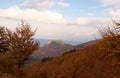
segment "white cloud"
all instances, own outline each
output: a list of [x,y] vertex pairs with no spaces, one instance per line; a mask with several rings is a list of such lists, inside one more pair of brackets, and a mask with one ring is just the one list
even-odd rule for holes
[[[68,24],[74,25],[87,26],[92,26],[93,27],[104,24],[108,19],[109,18],[105,18],[104,16],[104,18],[90,17],[77,17],[79,18],[75,18],[71,20],[70,19]],[[104,19],[104,20],[103,21],[103,19]]]
[[118,10],[110,10],[109,9],[108,14],[112,17],[120,18],[120,9],[116,9]]
[[64,17],[63,14],[62,14],[58,12],[45,10],[46,11],[41,11],[33,9],[22,9],[16,6],[11,7],[6,9],[0,9],[0,17],[3,17],[15,19],[22,19],[30,21],[36,21],[41,23],[56,24],[72,25],[88,26],[92,26],[90,25],[95,26],[101,24],[102,24],[106,21],[104,21],[106,18],[102,19],[104,18],[91,17],[80,17],[69,19]]
[[58,2],[57,4],[63,7],[70,7],[70,4],[68,3],[62,2]]
[[111,6],[109,7],[108,7],[105,11],[109,17],[113,18],[111,19],[115,18],[113,19],[120,18],[120,0],[101,0],[104,6]]
[[101,0],[101,2],[102,2],[104,6],[114,6],[116,8],[120,8],[120,0]]
[[108,14],[107,15],[113,19],[113,18],[116,19],[116,18],[120,18],[120,9],[112,9],[110,8],[104,11]]
[[55,23],[60,24],[65,22],[65,21],[62,14],[59,13],[54,11],[46,11],[48,10],[44,11],[40,11],[32,9],[23,9],[25,10],[18,8],[20,7],[14,6],[12,7],[11,7],[7,9],[0,9],[0,16],[3,17],[11,18],[16,19],[20,19],[29,20],[36,21],[44,23]]
[[92,13],[88,13],[88,16],[94,16],[94,14]]
[[20,5],[24,7],[35,8],[39,9],[43,8],[47,8],[51,7],[55,5],[55,2],[51,0],[52,1],[48,0],[27,0],[22,4]]
[[70,3],[65,2],[62,0],[26,0],[25,2],[20,5],[23,7],[31,8],[40,9],[44,9],[52,7],[56,5],[58,5],[62,7],[69,7],[70,5]]

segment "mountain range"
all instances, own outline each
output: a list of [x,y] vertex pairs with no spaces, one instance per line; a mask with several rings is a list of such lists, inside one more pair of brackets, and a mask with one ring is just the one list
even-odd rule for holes
[[[59,40],[46,39],[36,39],[36,42],[37,40],[40,44],[40,46],[43,46],[49,42],[47,41],[61,41]],[[71,41],[73,40],[67,40],[69,41],[65,40],[63,42],[67,44],[73,45],[77,45],[82,43],[82,41],[73,41],[75,40]]]
[[87,47],[98,42],[99,41],[101,40],[92,40],[85,43],[79,44],[78,45],[68,44],[60,40],[44,40],[44,38],[42,43],[47,43],[45,44],[44,45],[39,47],[39,50],[33,53],[30,57],[30,58],[32,62],[35,61],[40,61],[44,58],[48,58],[60,56],[64,54],[68,53],[77,49],[78,49],[82,48]]

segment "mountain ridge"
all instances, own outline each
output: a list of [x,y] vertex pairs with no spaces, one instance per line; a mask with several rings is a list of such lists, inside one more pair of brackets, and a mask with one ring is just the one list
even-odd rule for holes
[[75,45],[67,44],[60,40],[49,40],[45,45],[40,47],[39,50],[33,53],[30,58],[34,61],[41,61],[41,59],[46,58],[56,57],[59,56],[70,53],[77,50],[78,49],[84,48],[88,46],[90,46],[100,41],[101,40],[92,40],[85,43],[79,44],[80,45]]
[[47,56],[48,57],[54,57],[62,55],[64,53],[74,49],[74,46],[73,46],[69,44],[63,43],[65,42],[58,40],[54,40],[56,41],[47,41],[49,42],[44,45],[45,46],[40,47],[39,52]]

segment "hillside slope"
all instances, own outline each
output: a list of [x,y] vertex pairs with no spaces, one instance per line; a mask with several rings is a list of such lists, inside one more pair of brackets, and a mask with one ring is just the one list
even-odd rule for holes
[[95,40],[91,40],[87,42],[80,44],[76,45],[75,48],[78,49],[87,47],[95,44],[101,40],[102,39],[97,39]]
[[27,77],[31,78],[30,72],[31,73],[35,72],[34,73],[34,76],[38,77],[36,76],[43,74],[41,75],[46,77],[44,78],[119,78],[120,76],[120,70],[117,69],[120,69],[120,66],[115,66],[111,64],[111,60],[110,59],[106,59],[105,56],[106,54],[102,52],[101,53],[98,49],[98,45],[94,44],[94,45],[81,49],[78,50],[74,52],[58,57],[54,58],[51,60],[43,63],[37,62],[33,64],[27,69],[25,69],[27,73]]

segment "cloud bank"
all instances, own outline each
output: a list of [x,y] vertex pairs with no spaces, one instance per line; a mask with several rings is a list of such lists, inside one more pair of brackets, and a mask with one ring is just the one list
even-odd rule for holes
[[[104,18],[90,17],[79,17],[70,19],[66,18],[65,17],[63,14],[55,11],[51,11],[47,10],[42,11],[33,9],[22,9],[17,6],[12,6],[14,7],[10,7],[6,9],[0,9],[0,17],[10,18],[15,19],[22,19],[30,21],[36,21],[42,23],[53,24],[57,24],[72,25],[80,25],[82,26],[91,25],[95,26],[94,25],[105,23],[104,22],[102,19]],[[111,14],[116,15],[116,11],[115,13],[111,13]],[[106,19],[105,17],[104,19]]]
[[29,8],[40,9],[44,9],[56,6],[57,5],[63,7],[69,7],[70,5],[70,3],[65,2],[62,0],[27,0],[20,5],[23,7]]

